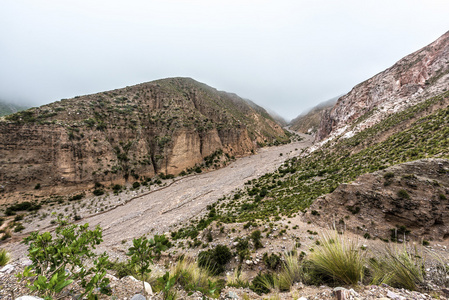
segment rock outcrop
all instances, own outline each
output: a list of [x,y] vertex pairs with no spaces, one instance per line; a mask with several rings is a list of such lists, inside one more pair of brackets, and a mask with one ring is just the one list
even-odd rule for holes
[[366,128],[370,127],[391,114],[402,110],[430,97],[437,95],[447,90],[449,83],[449,31],[433,43],[405,57],[388,69],[363,82],[356,86],[347,94],[341,97],[335,105],[324,113],[315,139],[319,141],[329,138],[333,138],[340,135],[349,136]]
[[449,239],[449,161],[442,159],[426,159],[395,165],[384,170],[362,175],[352,183],[342,184],[333,192],[317,199],[306,214],[306,218],[322,226],[331,227],[336,226],[338,230],[349,230],[369,237],[379,237],[385,239],[395,238],[402,239],[404,234],[409,237],[439,240]]
[[5,192],[33,189],[38,182],[42,188],[89,185],[95,182],[110,183],[153,176],[160,173],[175,175],[187,169],[203,163],[205,158],[209,158],[209,164],[219,164],[228,157],[246,155],[255,150],[258,144],[281,143],[289,140],[285,132],[264,110],[232,94],[221,92],[188,78],[171,78],[137,85],[107,92],[78,97],[23,111],[0,119],[0,184]]

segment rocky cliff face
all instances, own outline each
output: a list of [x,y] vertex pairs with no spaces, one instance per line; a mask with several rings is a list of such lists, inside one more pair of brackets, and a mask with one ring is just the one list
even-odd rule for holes
[[332,193],[318,198],[309,209],[306,218],[323,226],[336,226],[338,230],[349,230],[363,235],[368,234],[372,237],[379,237],[385,239],[397,238],[402,240],[404,235],[418,239],[423,238],[428,239],[443,240],[449,238],[449,161],[442,159],[427,159],[396,165],[384,170],[359,176],[353,183],[342,184]]
[[316,140],[322,140],[328,138],[333,138],[340,135],[349,136],[366,128],[370,127],[391,114],[402,110],[430,97],[445,92],[449,85],[449,31],[433,43],[405,57],[388,69],[361,83],[353,88],[351,92],[339,98],[335,106],[325,112],[321,121],[320,127],[317,133]]
[[219,91],[188,78],[171,78],[111,91],[64,100],[7,116],[0,121],[0,182],[5,192],[32,189],[38,182],[43,187],[84,185],[99,182],[115,182],[153,176],[158,173],[175,174],[203,163],[205,158],[217,166],[227,157],[250,154],[260,144],[284,142],[288,140],[283,129],[269,117],[262,108],[254,108],[238,96]]

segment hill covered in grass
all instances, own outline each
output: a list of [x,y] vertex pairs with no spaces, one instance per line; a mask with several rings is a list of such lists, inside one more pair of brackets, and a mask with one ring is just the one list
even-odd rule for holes
[[197,229],[202,229],[213,220],[219,220],[223,222],[251,222],[255,220],[279,220],[284,216],[291,217],[301,212],[305,212],[314,201],[319,197],[332,192],[341,184],[353,181],[360,175],[377,171],[402,163],[425,158],[449,158],[449,91],[439,95],[391,116],[376,125],[356,134],[348,139],[342,137],[326,144],[314,151],[288,160],[276,172],[266,174],[258,179],[247,182],[244,189],[237,191],[233,194],[220,200],[212,209],[214,214],[205,217],[196,225]]

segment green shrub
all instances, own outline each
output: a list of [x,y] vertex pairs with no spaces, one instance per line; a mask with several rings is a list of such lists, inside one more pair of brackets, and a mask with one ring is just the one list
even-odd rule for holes
[[93,252],[95,246],[101,243],[102,239],[102,230],[98,226],[92,231],[88,229],[89,224],[79,225],[73,224],[69,225],[65,220],[58,219],[58,225],[53,236],[50,232],[45,232],[41,234],[38,232],[32,232],[28,237],[24,239],[24,243],[29,245],[28,252],[28,256],[32,262],[31,266],[25,268],[25,270],[17,275],[20,280],[25,280],[29,289],[38,293],[48,299],[55,297],[59,298],[62,290],[73,282],[76,281],[81,289],[81,296],[85,296],[91,300],[97,292],[108,293],[107,286],[110,280],[104,277],[106,276],[105,268],[107,264],[108,257],[106,253],[98,255]]
[[251,238],[253,242],[255,250],[263,247],[263,244],[261,242],[261,234],[260,230],[256,230],[251,233]]
[[266,252],[265,252],[262,259],[265,264],[269,269],[274,270],[280,265],[281,260],[280,256],[277,255],[273,253],[269,254]]
[[23,214],[19,214],[21,215],[16,215],[14,218],[14,220],[15,222],[23,220],[24,216]]
[[105,193],[103,189],[95,189],[93,192],[94,195],[96,196],[100,196],[104,194]]
[[116,260],[117,261],[111,262],[111,260],[108,264],[107,269],[115,272],[115,276],[119,278],[120,279],[126,276],[130,275],[136,277],[137,273],[135,268],[128,262],[130,261],[120,262]]
[[285,254],[282,264],[281,270],[278,276],[277,284],[280,291],[289,291],[293,283],[302,281],[304,277],[300,259],[295,253]]
[[20,223],[17,223],[14,228],[14,232],[16,232],[16,233],[21,231],[25,229],[24,225]]
[[121,185],[117,184],[116,184],[114,185],[113,185],[112,189],[115,194],[117,194],[121,191],[123,187]]
[[83,199],[85,197],[85,193],[81,193],[70,197],[69,198],[68,200],[71,201],[75,201]]
[[406,190],[402,189],[401,189],[397,192],[397,196],[402,199],[410,199],[410,196]]
[[208,250],[200,252],[198,256],[198,265],[201,267],[206,268],[210,270],[212,274],[217,275],[223,273],[225,269],[225,265],[229,262],[232,257],[232,255],[228,247],[224,245],[218,245],[213,249]]
[[383,177],[384,177],[385,180],[389,180],[393,178],[395,175],[393,172],[388,172],[386,173],[385,173]]

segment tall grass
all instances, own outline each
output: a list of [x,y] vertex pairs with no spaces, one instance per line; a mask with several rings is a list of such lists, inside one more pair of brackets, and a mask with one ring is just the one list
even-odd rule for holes
[[386,248],[384,255],[379,255],[377,259],[374,258],[369,261],[373,272],[373,284],[380,284],[385,283],[394,287],[399,287],[411,290],[416,290],[418,286],[424,282],[425,272],[425,262],[423,255],[422,246],[419,250],[416,246],[412,248],[405,245],[390,247]]
[[216,278],[208,268],[204,267],[199,267],[197,263],[192,259],[184,258],[179,261],[171,268],[170,273],[178,278],[178,282],[185,290],[190,291],[194,290],[199,291],[206,295],[213,296],[219,295],[219,293],[225,282]]
[[246,288],[250,286],[250,284],[247,277],[246,277],[244,273],[240,272],[242,271],[238,269],[240,268],[235,268],[234,272],[231,275],[227,275],[226,280],[227,287],[228,286],[234,287],[241,288],[239,287]]
[[283,261],[281,266],[281,270],[277,278],[277,286],[280,291],[289,291],[291,287],[294,283],[302,280],[304,276],[302,265],[300,259],[297,255],[293,254],[286,254]]
[[0,266],[3,266],[7,264],[10,260],[10,255],[5,249],[1,249],[0,252]]
[[328,232],[321,235],[320,243],[311,254],[309,260],[311,270],[323,279],[327,279],[339,283],[351,285],[363,280],[366,261],[366,252],[361,250],[358,241],[351,240],[344,235],[339,235],[335,232]]

